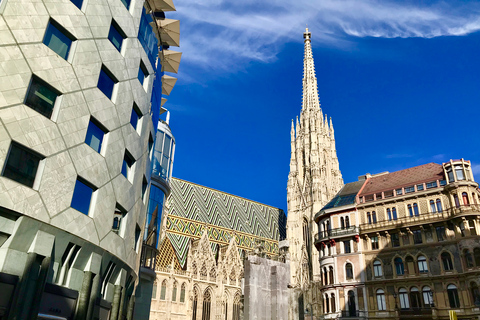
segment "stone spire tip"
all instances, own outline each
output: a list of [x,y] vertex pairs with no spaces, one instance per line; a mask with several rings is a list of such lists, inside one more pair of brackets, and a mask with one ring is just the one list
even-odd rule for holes
[[303,35],[304,35],[304,37],[305,41],[310,40],[311,36],[311,33],[309,31],[308,26],[307,26],[305,31]]

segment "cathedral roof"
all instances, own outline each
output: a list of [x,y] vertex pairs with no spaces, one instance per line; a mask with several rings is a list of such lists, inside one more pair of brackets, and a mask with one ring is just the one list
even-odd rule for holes
[[322,211],[327,209],[340,207],[354,204],[357,193],[360,191],[365,181],[356,181],[349,183],[345,184],[343,188],[337,193],[333,199],[322,208]]
[[420,183],[445,179],[442,165],[434,163],[426,164],[406,169],[369,178],[359,196],[390,190]]

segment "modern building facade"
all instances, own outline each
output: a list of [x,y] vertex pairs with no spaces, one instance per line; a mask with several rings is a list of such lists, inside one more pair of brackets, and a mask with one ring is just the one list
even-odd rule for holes
[[162,219],[161,243],[156,263],[156,278],[150,314],[150,319],[220,319],[235,320],[242,318],[244,310],[242,284],[244,280],[244,259],[250,254],[256,254],[266,258],[277,259],[279,254],[279,240],[285,237],[285,215],[282,210],[173,177],[170,181],[171,193],[167,201]]
[[168,59],[167,46],[178,44],[178,21],[166,20],[163,12],[175,9],[170,1],[93,0],[32,1],[2,0],[0,4],[0,66],[0,225],[0,319],[132,319],[134,307],[134,294],[139,275],[140,256],[145,225],[154,142],[163,94],[169,94],[175,79],[162,74],[176,65]]

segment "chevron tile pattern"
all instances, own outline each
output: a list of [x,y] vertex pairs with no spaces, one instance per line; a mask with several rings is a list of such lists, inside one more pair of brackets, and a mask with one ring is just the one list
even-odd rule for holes
[[278,254],[278,241],[286,237],[286,217],[283,210],[213,189],[198,185],[181,179],[173,178],[170,185],[172,191],[168,201],[168,211],[166,223],[167,235],[177,255],[179,262],[184,268],[186,260],[189,238],[197,239],[201,237],[203,230],[207,227],[210,243],[227,246],[231,237],[235,237],[238,248],[248,251],[254,249],[258,243],[262,243],[267,254]]

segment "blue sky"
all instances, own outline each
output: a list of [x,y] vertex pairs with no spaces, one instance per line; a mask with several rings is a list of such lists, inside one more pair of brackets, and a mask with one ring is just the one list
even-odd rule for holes
[[333,118],[340,167],[345,182],[356,181],[360,174],[394,171],[430,162],[440,162],[461,158],[472,161],[476,175],[480,178],[480,146],[478,130],[480,115],[480,2],[456,1],[376,1],[300,0],[289,2],[282,0],[246,1],[216,0],[176,0],[177,12],[170,12],[167,17],[181,20],[181,46],[178,50],[183,52],[177,83],[165,106],[171,113],[170,125],[177,142],[173,176],[281,208],[286,211],[286,187],[289,169],[291,120],[300,114],[301,106],[303,63],[303,32],[307,23],[312,35],[312,43],[322,111]]

